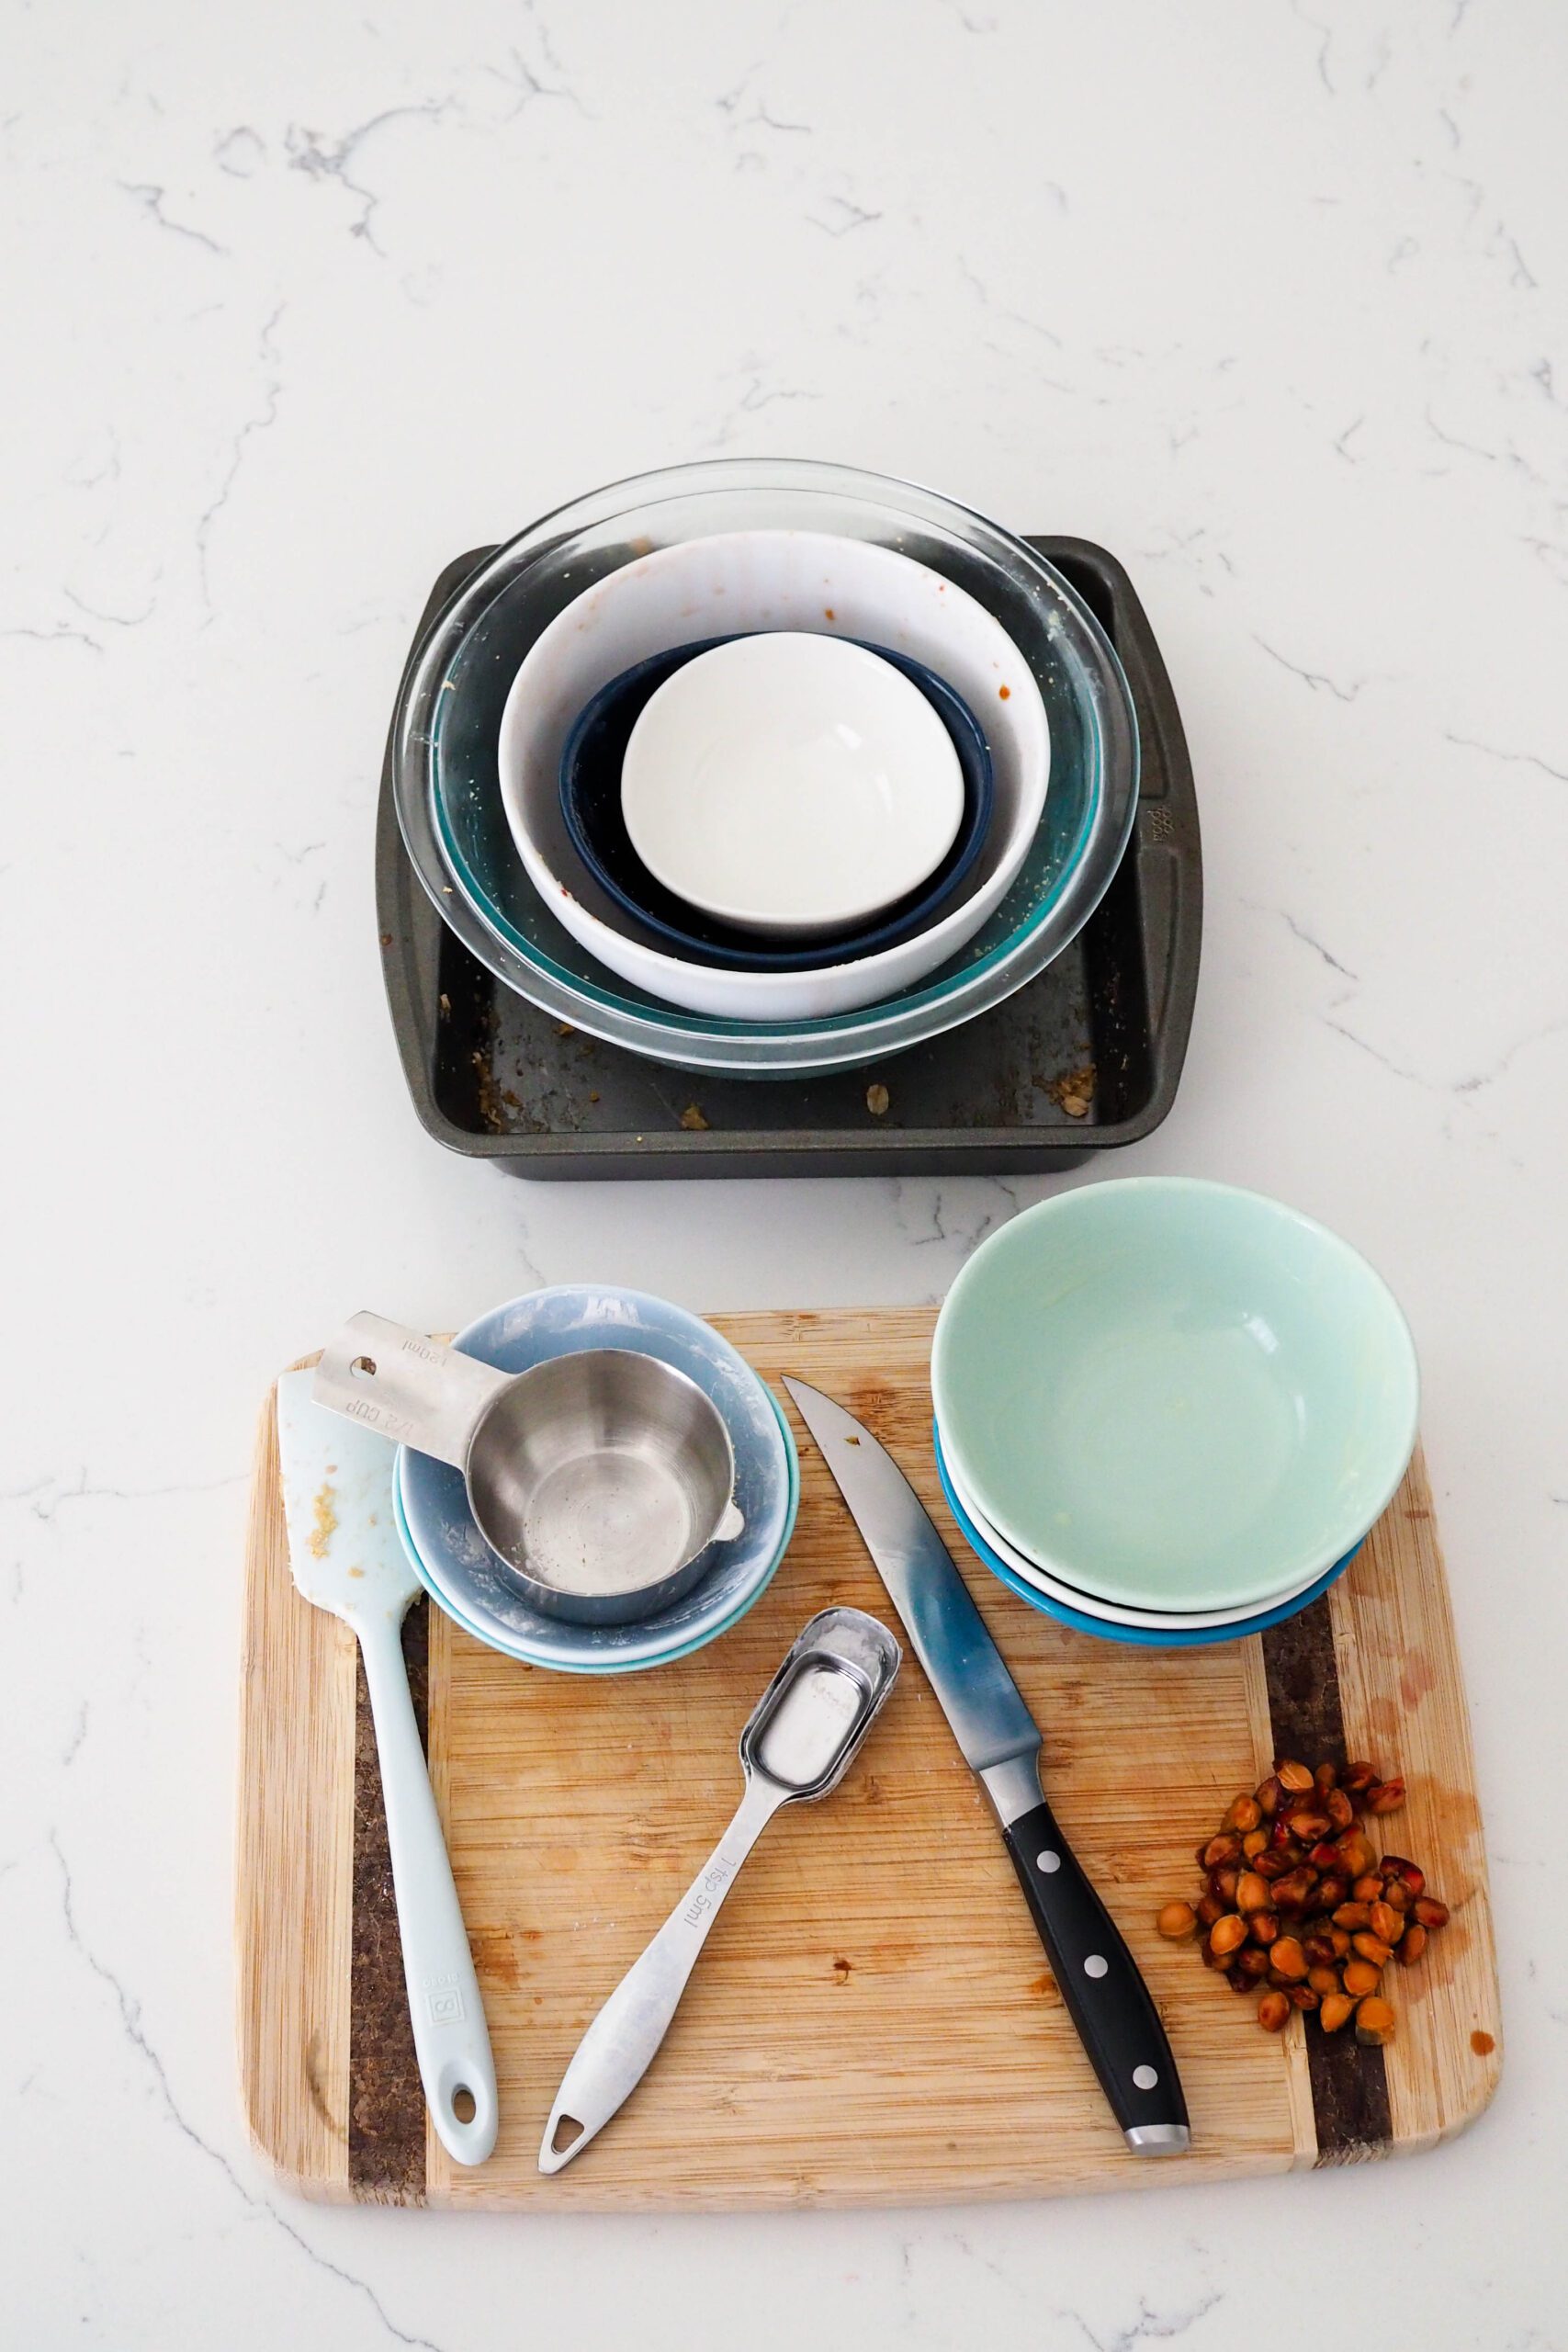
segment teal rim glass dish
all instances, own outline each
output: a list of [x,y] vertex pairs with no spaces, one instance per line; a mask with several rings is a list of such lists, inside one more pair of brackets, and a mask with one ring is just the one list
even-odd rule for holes
[[[496,978],[575,1026],[660,1061],[759,1073],[844,1066],[915,1044],[986,1011],[1033,977],[1078,933],[1115,874],[1135,814],[1139,743],[1130,693],[1110,640],[1074,589],[1020,539],[937,494],[852,469],[801,461],[720,461],[671,469],[600,491],[550,515],[490,557],[437,616],[408,673],[393,729],[393,776],[399,820],[415,872],[447,923]],[[502,711],[516,668],[544,625],[594,580],[657,545],[747,527],[801,527],[870,538],[912,556],[974,594],[1006,628],[1042,687],[1051,730],[1052,775],[1041,831],[1015,884],[980,933],[935,975],[902,994],[857,1012],[813,1021],[761,1023],[686,1013],[614,978],[555,922],[517,860],[501,802],[495,756]]]

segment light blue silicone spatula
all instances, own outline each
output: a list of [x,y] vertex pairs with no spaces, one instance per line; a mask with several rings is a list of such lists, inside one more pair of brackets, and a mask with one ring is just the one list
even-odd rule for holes
[[302,1597],[349,1623],[359,1641],[373,1713],[413,2039],[424,2094],[437,2134],[457,2163],[478,2165],[492,2153],[499,2121],[494,2067],[481,1997],[411,1698],[400,1641],[401,1622],[420,1586],[397,1534],[391,1494],[392,1450],[388,1440],[312,1402],[312,1371],[286,1374],[277,1382],[277,1419],[285,1509],[293,1577]]

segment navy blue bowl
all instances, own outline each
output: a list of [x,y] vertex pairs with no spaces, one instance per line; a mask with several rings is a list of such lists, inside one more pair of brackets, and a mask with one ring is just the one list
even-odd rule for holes
[[580,858],[614,900],[688,961],[729,969],[784,972],[858,960],[897,944],[926,926],[971,870],[984,842],[992,811],[993,776],[988,747],[971,708],[936,673],[907,656],[875,645],[867,647],[910,679],[935,707],[955,747],[963,777],[964,803],[958,832],[942,863],[918,889],[867,924],[799,948],[760,946],[755,936],[709,918],[661,885],[640,860],[626,831],[621,804],[622,764],[630,733],[653,693],[685,662],[730,639],[720,636],[665,651],[631,667],[601,689],[577,717],[563,748],[558,778],[564,822]]

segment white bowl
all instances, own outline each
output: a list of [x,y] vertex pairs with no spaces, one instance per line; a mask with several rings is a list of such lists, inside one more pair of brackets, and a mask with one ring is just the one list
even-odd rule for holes
[[676,897],[734,926],[769,936],[808,939],[871,919],[918,888],[948,854],[963,817],[964,782],[955,745],[935,707],[913,682],[877,653],[824,632],[772,631],[729,640],[683,664],[652,694],[629,733],[621,771],[622,808],[629,838],[643,864]]
[[1195,1632],[1232,1625],[1250,1614],[1278,1607],[1311,1589],[1325,1573],[1320,1566],[1290,1581],[1278,1592],[1259,1598],[1249,1611],[1233,1606],[1216,1610],[1186,1611],[1162,1611],[1105,1601],[1045,1570],[1005,1538],[984,1514],[944,1451],[943,1463],[953,1494],[983,1540],[1023,1581],[1048,1599],[1110,1624],[1159,1631]]
[[[610,971],[664,1001],[708,1016],[773,1023],[822,1019],[876,1003],[915,985],[964,946],[998,907],[1022,865],[1041,822],[1049,773],[1049,734],[1040,688],[1007,631],[965,591],[913,560],[866,540],[769,528],[727,533],[670,545],[605,575],[557,615],[536,639],[516,674],[503,711],[498,747],[501,800],[527,877],[563,926]],[[878,643],[927,663],[968,703],[985,731],[993,763],[995,796],[991,830],[962,897],[924,933],[855,962],[790,973],[734,971],[687,964],[661,947],[597,885],[572,849],[559,806],[558,768],[566,736],[580,711],[599,689],[642,658],[708,637],[777,629],[813,630]]]

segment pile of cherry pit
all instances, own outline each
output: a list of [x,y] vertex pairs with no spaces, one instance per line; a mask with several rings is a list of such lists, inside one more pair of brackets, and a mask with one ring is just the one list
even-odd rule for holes
[[1392,1960],[1411,1967],[1422,1958],[1431,1932],[1448,1924],[1449,1907],[1427,1894],[1423,1870],[1399,1854],[1375,1855],[1359,1816],[1386,1817],[1404,1805],[1405,1784],[1366,1763],[1307,1765],[1283,1758],[1257,1789],[1234,1799],[1217,1834],[1196,1850],[1206,1890],[1195,1905],[1173,1900],[1157,1914],[1158,1932],[1174,1942],[1197,1938],[1201,1958],[1239,1993],[1258,1994],[1258,2021],[1271,2033],[1283,2030],[1294,2009],[1315,2015],[1324,2032],[1337,2033],[1353,2018],[1358,2041],[1382,2045],[1394,2037],[1394,2013],[1382,1994],[1383,1973]]

